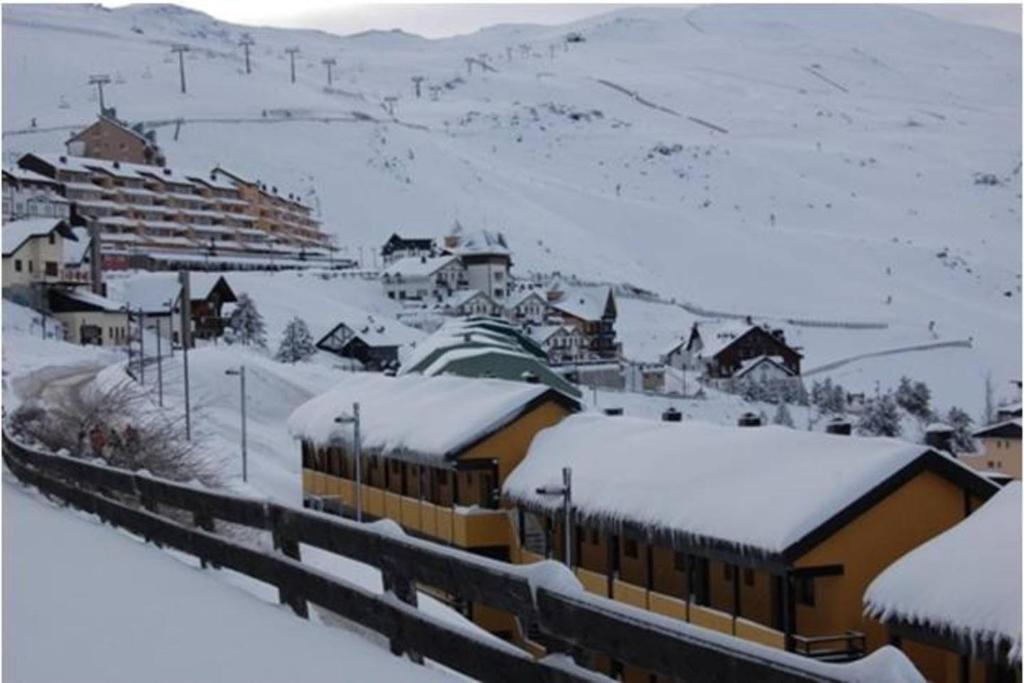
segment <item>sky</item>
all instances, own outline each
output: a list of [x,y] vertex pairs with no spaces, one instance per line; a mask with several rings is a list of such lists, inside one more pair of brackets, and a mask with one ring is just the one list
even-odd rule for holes
[[[406,4],[311,0],[293,0],[283,3],[278,0],[179,0],[174,3],[206,12],[219,19],[233,23],[294,28],[313,28],[343,35],[369,30],[399,28],[408,32],[434,38],[468,33],[497,23],[523,23],[562,24],[625,6],[621,4],[485,4],[469,3],[447,4]],[[1021,32],[1021,4],[917,4],[910,7],[947,19]],[[103,4],[118,6],[130,3],[116,1]]]

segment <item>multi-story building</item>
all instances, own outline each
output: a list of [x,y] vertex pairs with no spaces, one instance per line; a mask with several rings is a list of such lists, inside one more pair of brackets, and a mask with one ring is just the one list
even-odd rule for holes
[[72,228],[66,220],[52,218],[36,217],[3,223],[2,233],[3,249],[3,288],[6,294],[28,303],[38,305],[42,300],[30,291],[40,286],[89,284],[90,280],[90,270],[88,266],[88,232],[83,228]]
[[148,267],[153,268],[190,266],[203,268],[300,267],[331,258],[327,240],[307,208],[293,200],[287,200],[288,213],[299,217],[281,219],[282,211],[270,216],[266,207],[269,201],[263,194],[224,176],[223,170],[209,174],[193,173],[172,168],[60,155],[26,154],[17,162],[21,168],[55,182],[63,197],[74,204],[75,214],[93,226],[101,241],[104,268]]
[[440,302],[456,291],[465,290],[468,286],[468,281],[462,264],[458,257],[447,255],[435,257],[424,256],[403,258],[393,263],[382,271],[381,280],[386,294],[390,299]]
[[502,234],[483,231],[467,234],[457,231],[445,237],[445,252],[458,256],[466,272],[467,287],[485,292],[496,304],[503,305],[508,298],[510,285],[511,253]]
[[555,315],[560,316],[564,323],[579,330],[587,340],[587,351],[590,358],[613,359],[620,357],[621,346],[615,339],[616,335],[614,326],[617,318],[617,310],[614,294],[610,287],[604,286],[591,287],[582,286],[563,289],[553,289],[548,292],[548,305]]

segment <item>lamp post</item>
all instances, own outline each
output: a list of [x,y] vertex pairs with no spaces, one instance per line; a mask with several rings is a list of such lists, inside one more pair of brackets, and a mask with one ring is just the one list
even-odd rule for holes
[[240,380],[241,406],[241,442],[242,464],[242,478],[243,482],[247,482],[247,430],[246,407],[246,377],[244,365],[240,365],[238,369],[227,369],[224,374],[231,376],[238,376]]
[[156,336],[157,367],[158,393],[158,405],[163,408],[163,391],[162,368],[162,348],[160,334],[160,318],[156,317],[154,321],[154,325],[151,329],[155,330]]
[[572,569],[572,488],[571,480],[572,472],[570,467],[562,467],[563,487],[538,487],[535,492],[540,495],[558,495],[563,497],[564,531],[564,559],[566,566]]
[[361,483],[362,479],[361,464],[360,414],[359,403],[355,402],[353,405],[353,410],[351,415],[341,415],[335,418],[335,423],[340,424],[352,424],[354,433],[353,438],[353,444],[355,472],[355,517],[357,522],[362,522],[362,500]]

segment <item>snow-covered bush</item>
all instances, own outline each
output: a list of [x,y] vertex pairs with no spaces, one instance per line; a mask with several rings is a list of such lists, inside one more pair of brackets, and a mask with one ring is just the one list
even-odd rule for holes
[[972,434],[973,419],[965,411],[956,406],[952,406],[948,412],[945,421],[949,426],[953,428],[952,445],[954,452],[961,453],[970,453],[975,452],[975,446]]
[[891,393],[886,393],[871,400],[866,404],[857,425],[857,432],[863,435],[897,437],[901,435],[901,426],[899,406]]
[[811,403],[818,408],[822,414],[828,414],[839,415],[844,413],[846,409],[846,393],[842,385],[833,382],[829,377],[822,381],[815,381],[812,385],[810,396]]
[[788,408],[788,404],[784,401],[778,403],[777,408],[772,420],[773,424],[794,428],[794,422]]
[[275,359],[281,362],[294,363],[307,360],[316,352],[315,343],[306,323],[300,318],[296,316],[286,325]]

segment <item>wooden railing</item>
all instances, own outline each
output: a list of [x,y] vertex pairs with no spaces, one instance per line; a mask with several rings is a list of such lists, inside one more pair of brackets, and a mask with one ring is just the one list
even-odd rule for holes
[[[282,601],[303,617],[310,602],[385,636],[396,654],[407,653],[416,661],[428,658],[481,681],[582,681],[606,679],[559,656],[536,660],[517,648],[476,636],[432,618],[415,608],[417,585],[506,612],[539,629],[550,649],[570,653],[585,664],[595,652],[638,668],[683,681],[761,681],[767,683],[846,680],[841,668],[746,643],[726,641],[691,625],[681,624],[540,578],[557,567],[519,567],[405,535],[394,528],[360,524],[330,515],[167,481],[61,455],[46,453],[17,443],[3,431],[3,460],[18,480],[156,544],[191,554],[207,565],[232,569],[277,587]],[[301,563],[300,544],[310,545],[381,569],[388,596],[378,595]],[[217,533],[218,523],[225,522],[271,532],[275,550],[258,548]]]

